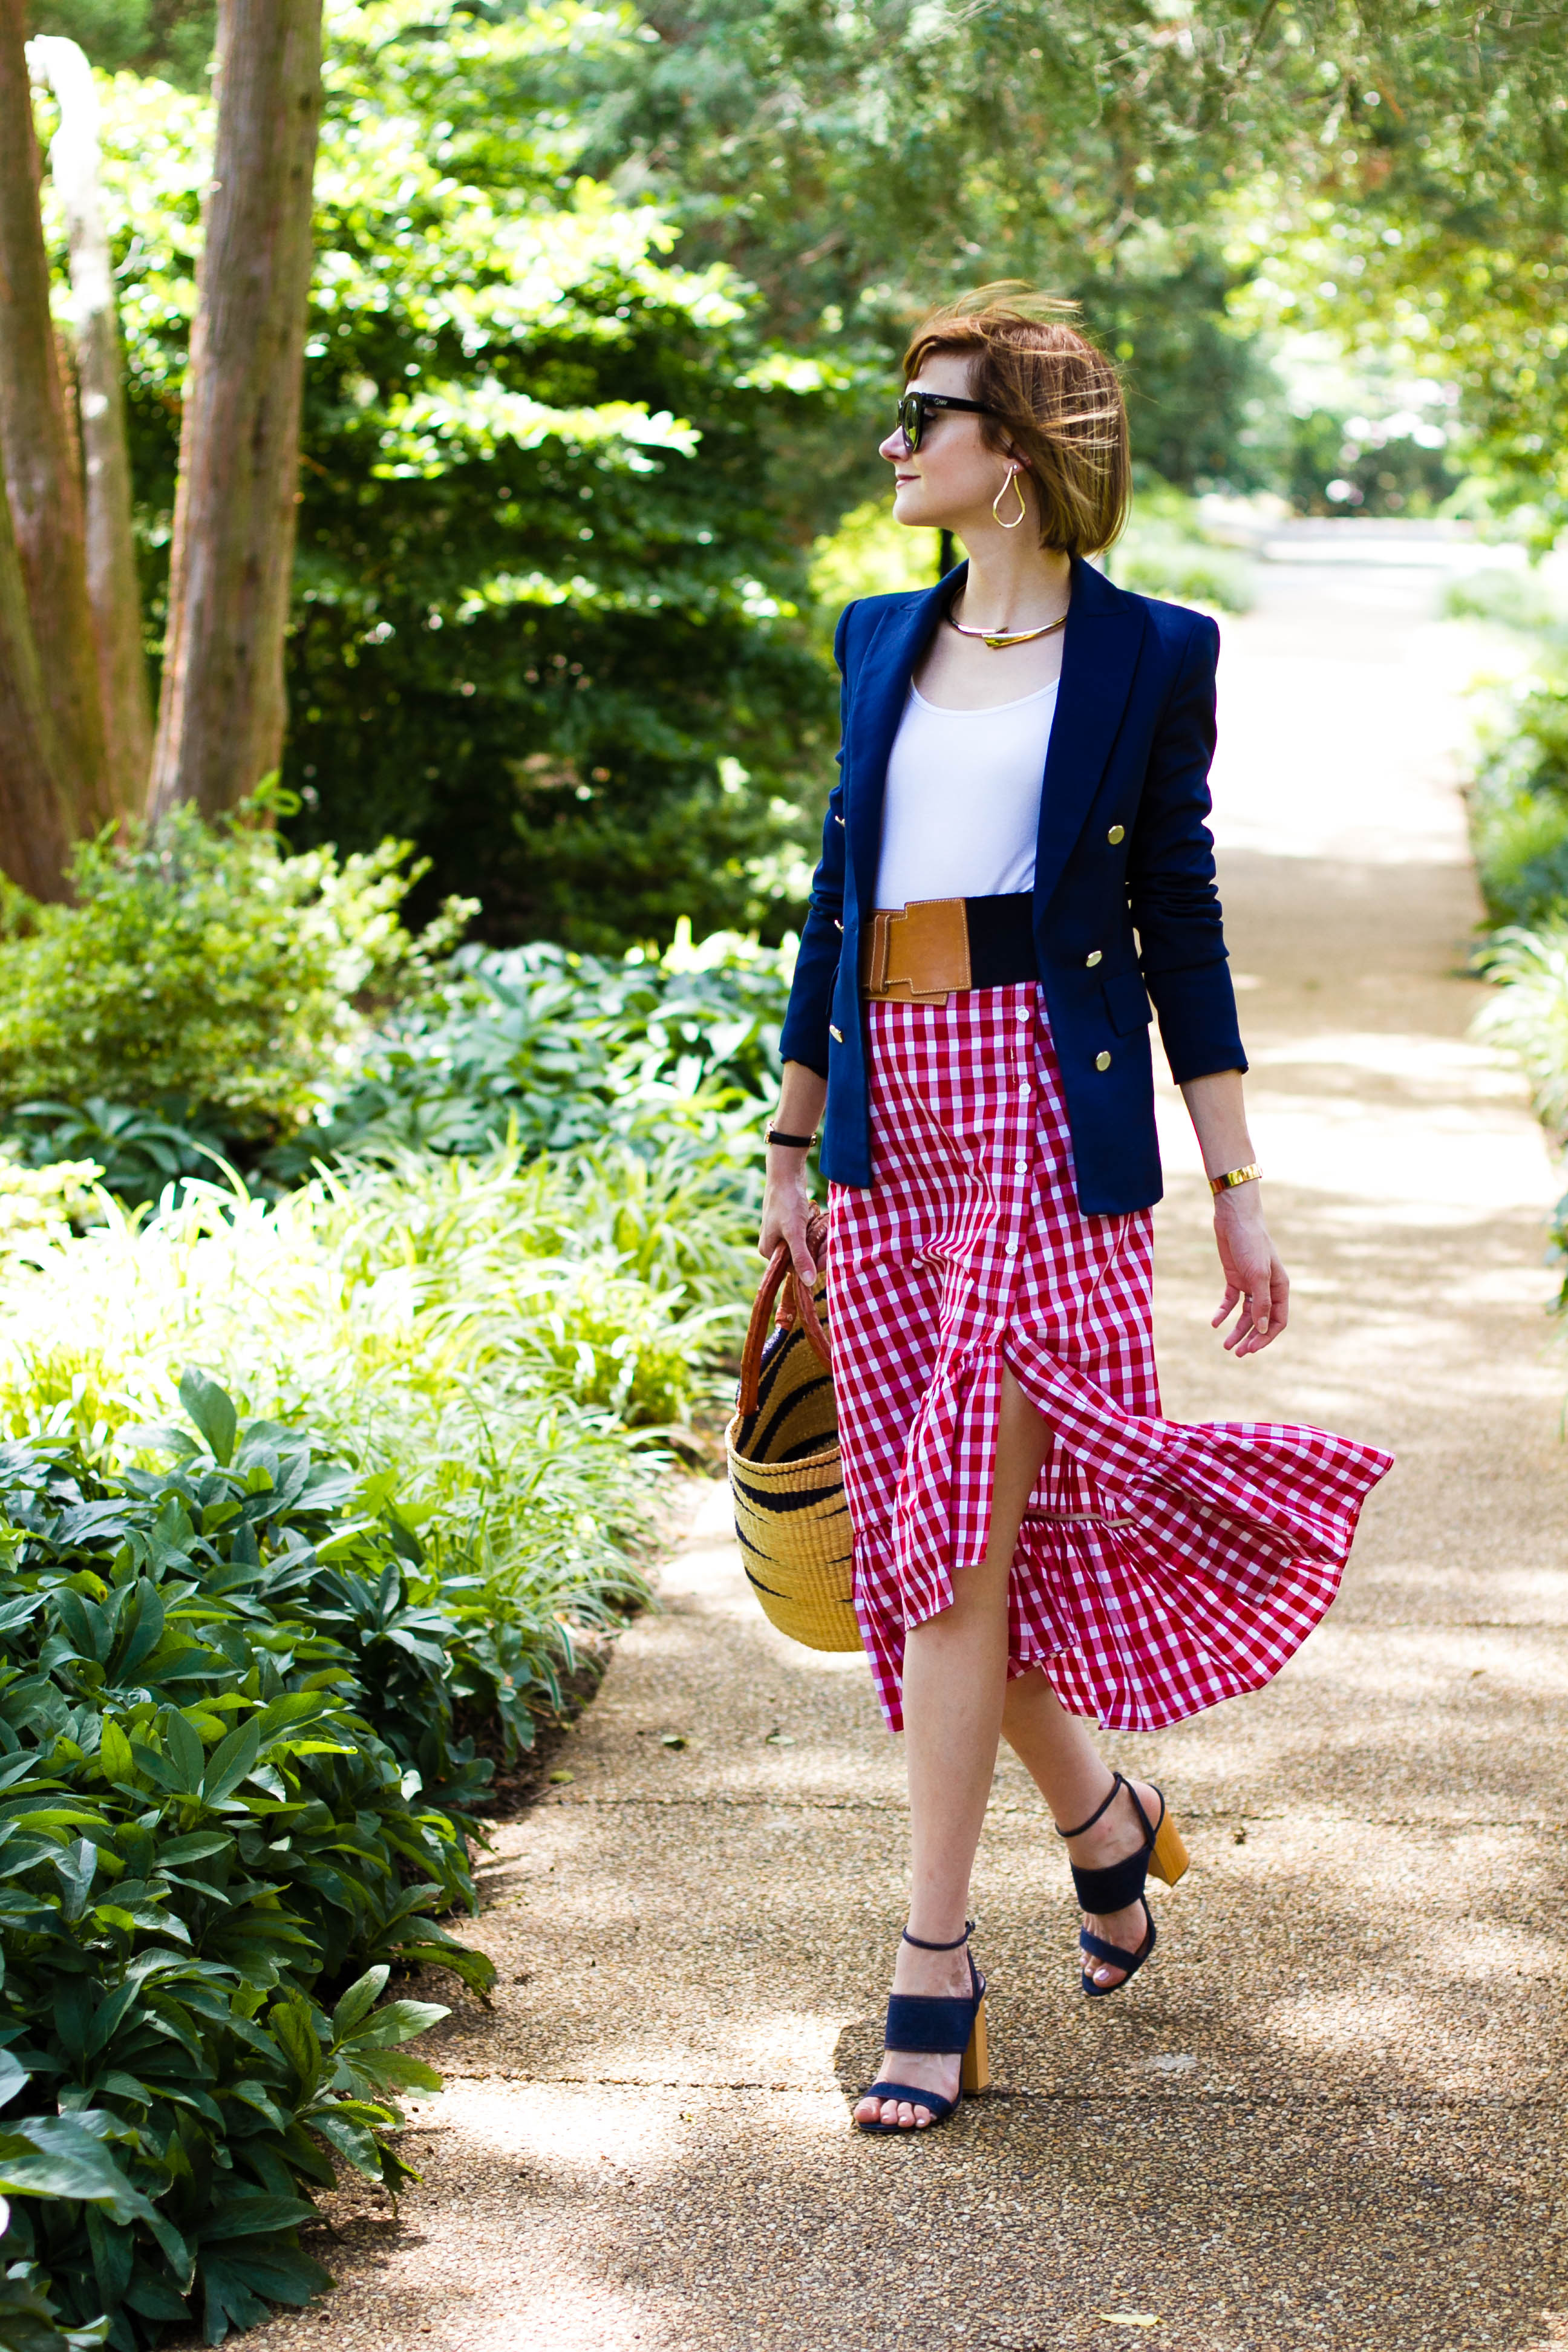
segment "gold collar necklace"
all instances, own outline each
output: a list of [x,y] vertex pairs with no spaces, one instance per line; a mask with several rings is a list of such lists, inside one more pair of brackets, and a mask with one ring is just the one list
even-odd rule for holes
[[963,637],[983,641],[989,649],[1003,649],[1039,639],[1064,628],[1068,615],[1066,611],[1056,619],[1039,627],[1016,632],[967,626],[957,622],[949,607],[944,614],[948,625]]

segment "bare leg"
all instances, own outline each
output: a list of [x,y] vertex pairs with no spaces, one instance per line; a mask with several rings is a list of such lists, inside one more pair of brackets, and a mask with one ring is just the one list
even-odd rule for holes
[[[949,1942],[963,1932],[971,1871],[992,1783],[1007,1689],[1007,1586],[1020,1525],[1047,1442],[1047,1427],[1004,1370],[990,1536],[984,1559],[955,1580],[953,1605],[908,1635],[904,1664],[903,1704],[911,1831],[910,1934],[930,1942]],[[893,1978],[894,1991],[933,1996],[968,1995],[971,1982],[964,1949],[929,1953],[900,1942]],[[960,2055],[886,2052],[879,2075],[952,2098],[959,2093]],[[918,2128],[930,2125],[931,2110],[907,2102],[862,2100],[856,2117]]]
[[[1058,1829],[1087,1822],[1112,1788],[1112,1775],[1093,1747],[1088,1726],[1065,1712],[1041,1673],[1037,1672],[1010,1680],[1005,1694],[1002,1731],[1039,1787]],[[1137,1851],[1144,1837],[1130,1799],[1121,1790],[1116,1801],[1085,1835],[1068,1841],[1069,1858],[1082,1867],[1103,1867]],[[1110,1915],[1085,1915],[1089,1930],[1123,1950],[1137,1952],[1148,1927],[1141,1904]],[[1126,1972],[1100,1960],[1089,1969],[1095,1981],[1109,1988],[1122,1982]],[[1159,1799],[1150,1785],[1135,1782],[1138,1797],[1152,1823],[1158,1819]]]

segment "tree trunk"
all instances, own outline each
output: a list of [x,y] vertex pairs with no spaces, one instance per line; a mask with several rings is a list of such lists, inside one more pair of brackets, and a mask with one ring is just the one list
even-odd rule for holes
[[312,181],[321,107],[321,0],[220,0],[216,149],[199,278],[172,551],[168,630],[150,801],[153,814],[184,799],[210,815],[233,805],[279,763],[285,719],[283,655],[293,552],[305,321],[312,258]]
[[58,755],[7,499],[0,493],[0,871],[37,898],[61,897],[70,836],[55,780]]
[[[51,743],[46,747],[66,836],[86,832],[116,814],[105,770],[104,735],[86,575],[83,512],[50,314],[48,273],[38,208],[39,163],[24,41],[24,0],[0,0],[0,457],[39,676],[51,722]],[[41,839],[61,828],[37,812]],[[19,673],[10,687],[26,702],[31,691]]]
[[89,60],[74,41],[44,36],[28,44],[29,63],[55,91],[61,122],[49,152],[52,176],[65,210],[68,229],[85,507],[86,568],[111,791],[120,808],[139,812],[146,798],[152,754],[153,723],[132,530],[132,505],[118,317],[99,182],[99,107]]

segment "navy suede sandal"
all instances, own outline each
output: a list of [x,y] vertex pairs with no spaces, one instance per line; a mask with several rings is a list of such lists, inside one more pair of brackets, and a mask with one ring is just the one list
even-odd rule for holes
[[[971,1979],[969,1997],[889,1996],[884,2041],[886,2049],[942,2054],[963,2053],[959,2098],[986,2090],[990,2081],[984,2006],[986,1982],[976,1968],[972,1954],[966,1954]],[[956,2110],[959,2099],[948,2100],[930,2089],[879,2079],[859,2096],[898,2100],[927,2108],[932,2121],[927,2126],[856,2120],[856,2128],[866,2133],[910,2135],[944,2124]],[[962,1937],[944,1944],[928,1943],[903,1930],[903,1940],[922,1950],[952,1950],[967,1945],[974,1923],[970,1921]]]
[[1097,1983],[1086,1969],[1081,1973],[1082,1989],[1089,1998],[1105,1997],[1122,1989],[1153,1953],[1157,1929],[1143,1890],[1150,1872],[1173,1886],[1188,1867],[1189,1856],[1159,1790],[1160,1815],[1152,1826],[1132,1786],[1118,1771],[1107,1798],[1089,1819],[1073,1831],[1056,1831],[1068,1841],[1083,1833],[1101,1819],[1121,1789],[1126,1789],[1144,1834],[1144,1843],[1134,1853],[1099,1870],[1070,1865],[1077,1901],[1084,1913],[1101,1916],[1141,1904],[1148,1930],[1137,1951],[1131,1953],[1084,1929],[1079,1937],[1081,1949],[1091,1958],[1124,1970],[1120,1984],[1107,1986]]

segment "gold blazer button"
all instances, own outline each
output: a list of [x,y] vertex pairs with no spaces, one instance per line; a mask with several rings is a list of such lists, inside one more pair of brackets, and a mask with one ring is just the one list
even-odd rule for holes
[[[844,1042],[843,1033],[836,1026],[830,1024],[829,1028],[830,1036],[837,1042],[840,1044]],[[1109,1056],[1105,1056],[1106,1060],[1109,1061]]]
[[1097,950],[1089,952],[1086,958],[1086,968],[1092,969],[1099,965],[1102,960],[1102,951]]
[[1107,835],[1108,843],[1113,846],[1120,845],[1125,837],[1125,828],[1118,823],[1110,827]]
[[1109,1069],[1111,1064],[1111,1055],[1109,1051],[1102,1051],[1096,1055],[1095,1066],[1097,1071],[1103,1072]]

